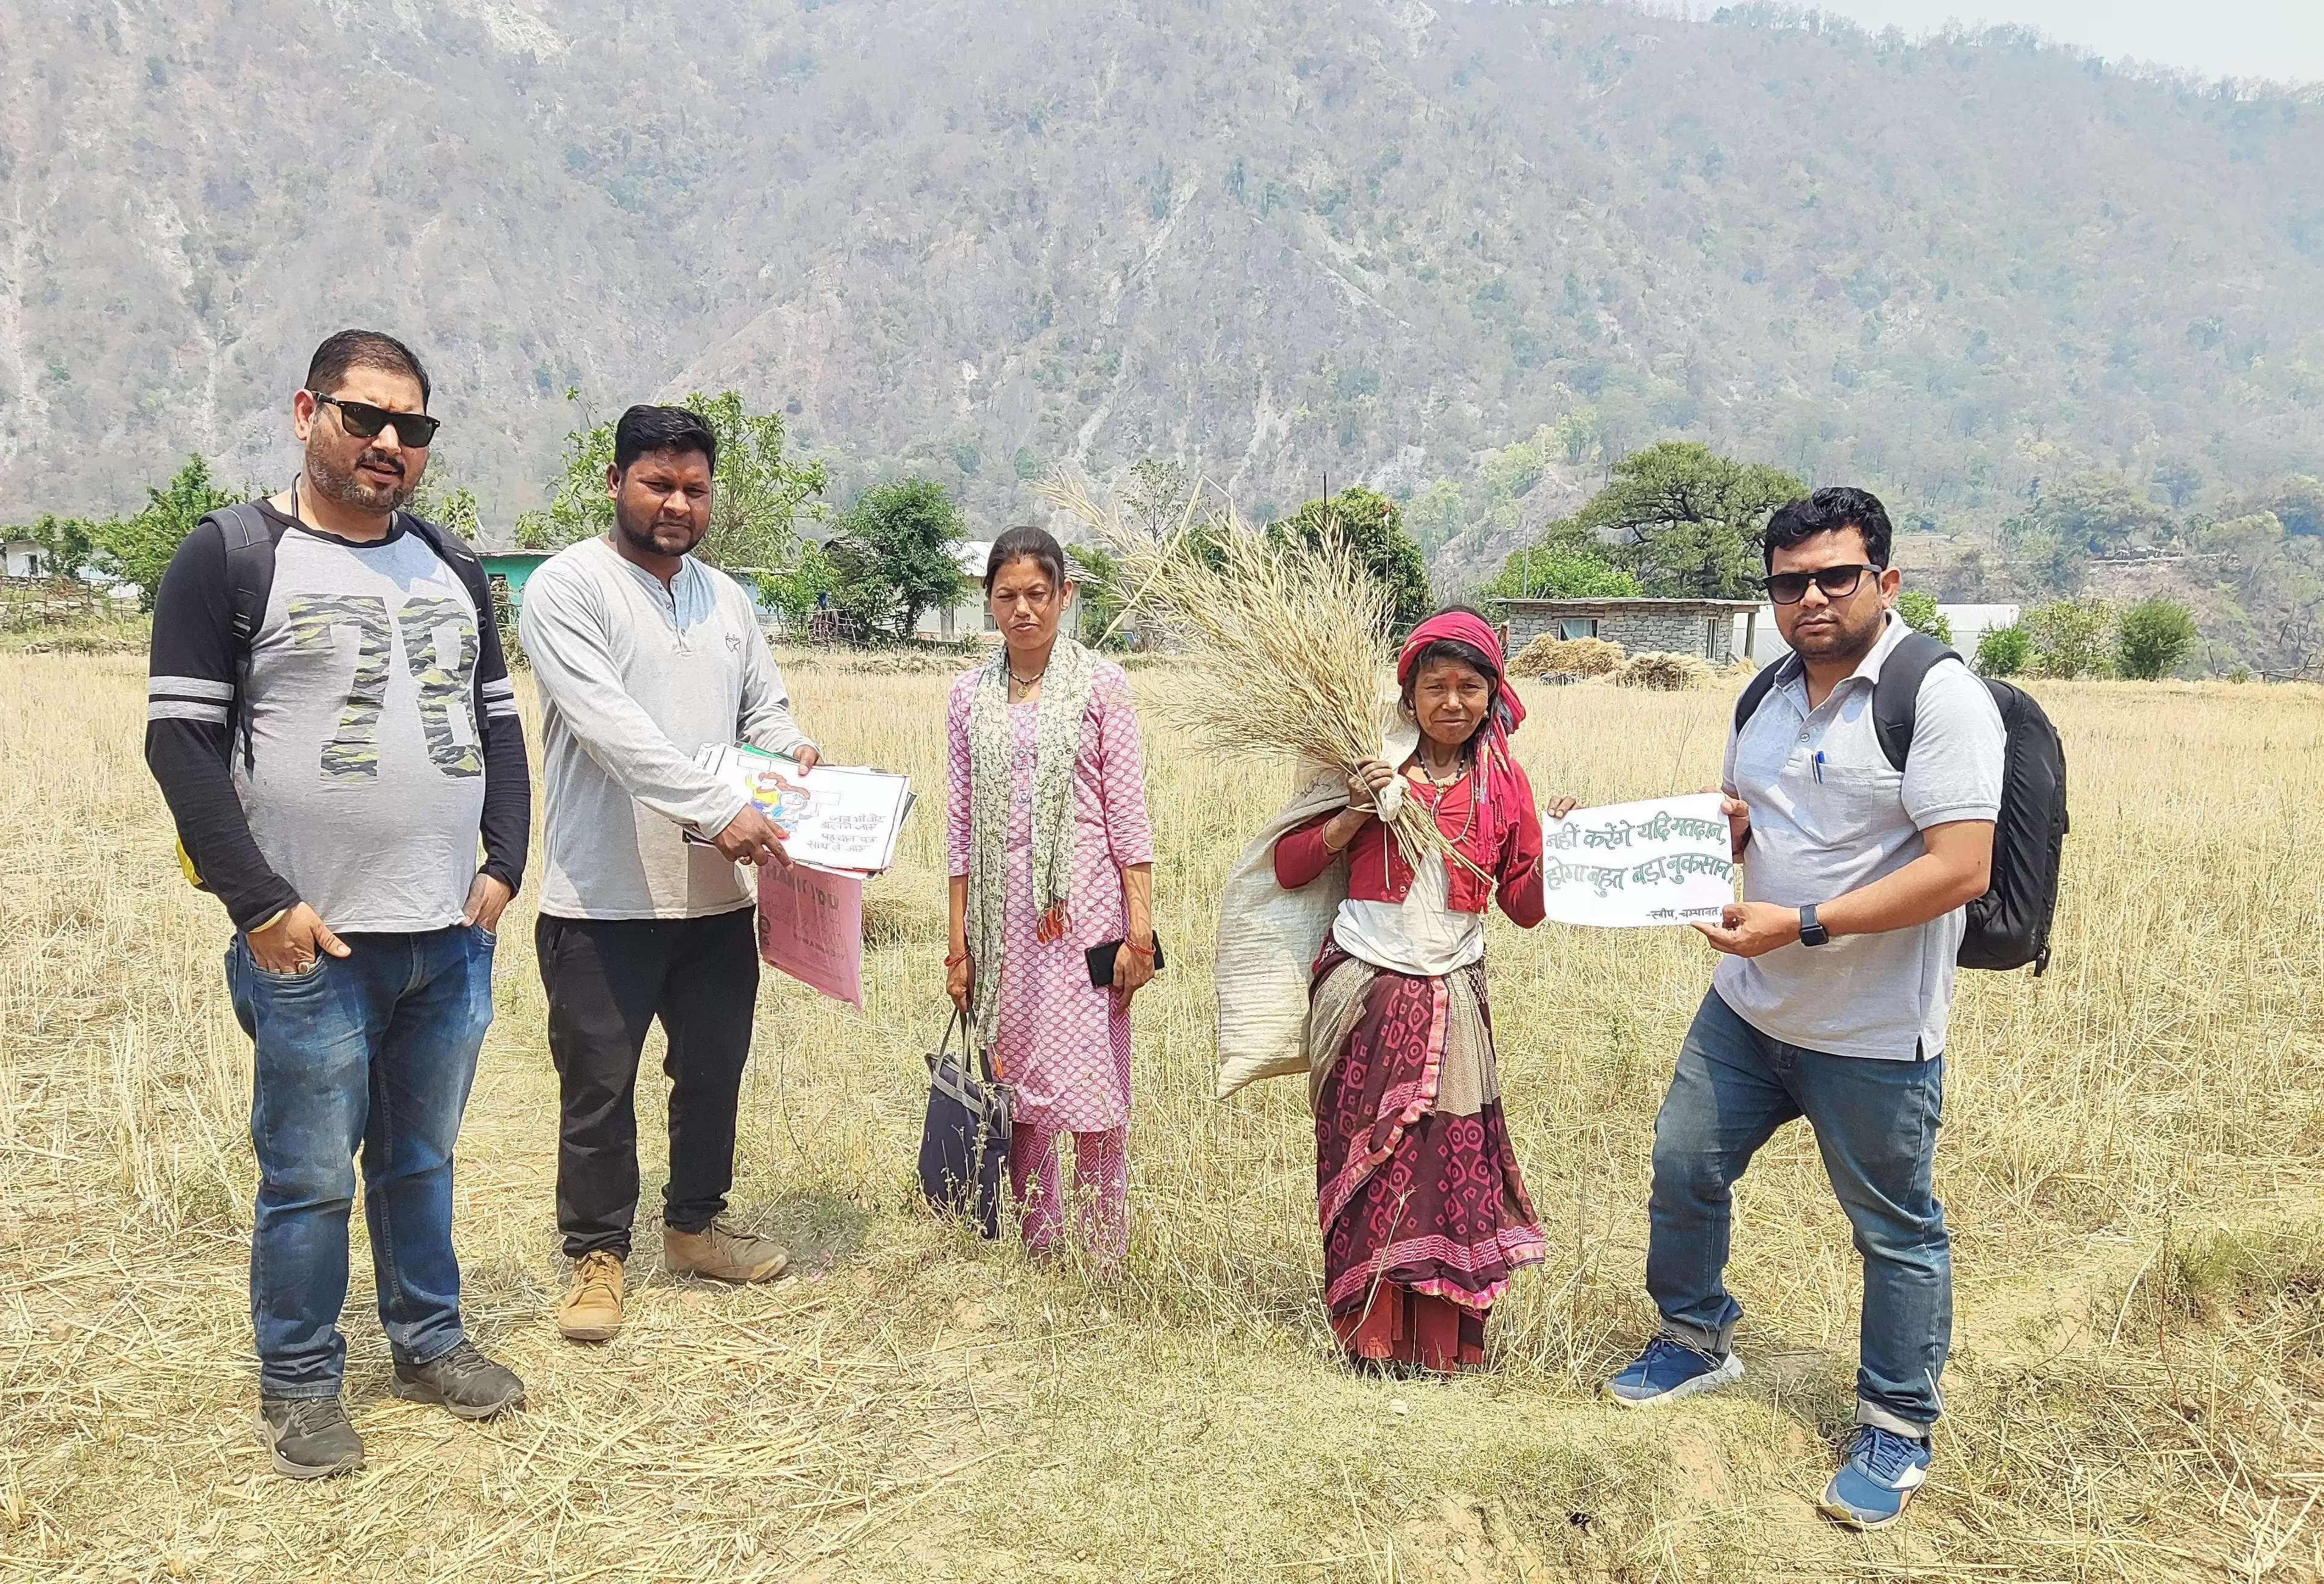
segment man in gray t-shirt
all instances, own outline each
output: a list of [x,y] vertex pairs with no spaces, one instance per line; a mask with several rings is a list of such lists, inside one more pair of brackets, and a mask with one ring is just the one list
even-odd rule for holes
[[1844,1525],[1872,1529],[1894,1521],[1926,1478],[1950,1329],[1950,1243],[1932,1182],[1947,1019],[1966,904],[1987,890],[2006,742],[1999,713],[1981,682],[1952,660],[1931,668],[1917,690],[1914,730],[1904,769],[1892,767],[1874,732],[1873,695],[1885,663],[1909,631],[1892,611],[1901,577],[1888,564],[1892,529],[1879,501],[1860,490],[1828,488],[1775,511],[1766,532],[1766,587],[1790,654],[1726,750],[1724,792],[1745,893],[1717,925],[1696,926],[1723,956],[1684,1043],[1656,1124],[1646,1284],[1662,1316],[1662,1334],[1606,1386],[1614,1402],[1633,1406],[1674,1400],[1738,1379],[1744,1370],[1730,1344],[1742,1309],[1724,1286],[1733,1183],[1778,1127],[1806,1119],[1865,1258],[1857,1432],[1821,1506]]
[[522,877],[530,821],[530,775],[515,697],[503,661],[482,563],[460,540],[405,511],[436,430],[424,370],[407,346],[379,332],[344,331],[321,344],[291,404],[304,465],[290,490],[207,515],[175,553],[157,594],[152,645],[145,757],[171,807],[187,873],[219,898],[236,929],[226,962],[235,1016],[254,1042],[252,1140],[261,1174],[254,1213],[250,1281],[262,1431],[277,1472],[314,1478],[362,1467],[364,1449],[340,1403],[350,1218],[360,1153],[380,1318],[393,1358],[390,1390],[475,1420],[522,1405],[523,1384],[466,1337],[451,1228],[453,1151],[493,1005],[493,929]]
[[772,1280],[787,1267],[785,1250],[728,1219],[741,1082],[749,1054],[759,973],[753,891],[736,864],[788,863],[779,830],[742,792],[695,763],[702,747],[742,741],[814,768],[818,751],[798,725],[749,599],[736,581],[690,555],[710,525],[718,438],[699,416],[683,409],[640,404],[618,419],[606,486],[613,506],[610,532],[567,547],[529,579],[520,625],[543,702],[547,863],[534,942],[548,1002],[548,1042],[561,1089],[556,1211],[573,1275],[557,1312],[560,1332],[576,1342],[604,1342],[618,1333],[641,1184],[634,1099],[644,1040],[657,1020],[667,1036],[669,1180],[663,1191],[661,1269],[740,1282]]

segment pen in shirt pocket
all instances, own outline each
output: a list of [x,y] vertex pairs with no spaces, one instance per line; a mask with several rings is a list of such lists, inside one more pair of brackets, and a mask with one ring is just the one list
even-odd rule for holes
[[1816,782],[1821,785],[1823,780],[1822,770],[1825,760],[1824,751],[1816,751],[1813,760],[1813,775]]

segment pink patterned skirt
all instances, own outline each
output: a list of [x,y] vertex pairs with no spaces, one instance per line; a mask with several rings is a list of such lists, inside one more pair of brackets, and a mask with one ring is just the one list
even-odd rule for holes
[[[1380,971],[1370,983],[1364,1010],[1322,1087],[1315,1117],[1319,1219],[1324,1255],[1326,1305],[1344,1345],[1362,1358],[1399,1359],[1438,1368],[1481,1362],[1484,1320],[1517,1268],[1542,1259],[1545,1247],[1496,1100],[1471,1116],[1445,1116],[1435,1110],[1445,1040],[1446,981]],[[1310,981],[1318,985],[1346,956],[1328,944]]]

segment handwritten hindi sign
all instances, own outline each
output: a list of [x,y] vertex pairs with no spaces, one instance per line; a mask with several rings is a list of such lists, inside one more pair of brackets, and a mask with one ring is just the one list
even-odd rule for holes
[[1547,917],[1568,924],[1605,927],[1653,926],[1714,920],[1734,898],[1729,826],[1717,794],[1702,794],[1580,809],[1559,820],[1545,820],[1544,872]]
[[818,991],[862,1009],[862,878],[855,874],[824,870],[796,862],[788,869],[768,864],[759,870],[757,918],[761,960]]
[[696,763],[746,793],[781,834],[786,849],[796,861],[828,869],[878,874],[891,867],[902,824],[914,802],[908,778],[864,769],[822,765],[808,772],[789,759],[740,745],[712,744],[697,754]]

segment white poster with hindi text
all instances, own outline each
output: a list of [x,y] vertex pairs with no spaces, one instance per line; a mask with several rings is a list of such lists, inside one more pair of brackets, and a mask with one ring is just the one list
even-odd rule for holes
[[1547,918],[1568,924],[1600,927],[1640,927],[1716,921],[1735,895],[1729,828],[1717,793],[1682,796],[1575,810],[1562,820],[1545,819],[1543,870]]

